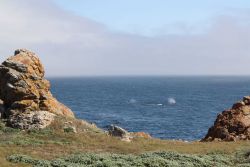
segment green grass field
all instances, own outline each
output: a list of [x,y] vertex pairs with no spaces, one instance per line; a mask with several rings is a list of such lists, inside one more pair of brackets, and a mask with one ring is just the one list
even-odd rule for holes
[[22,131],[6,127],[2,123],[0,127],[0,157],[1,167],[14,166],[51,166],[55,167],[66,166],[112,166],[145,166],[149,167],[180,166],[199,166],[203,167],[210,166],[250,166],[250,141],[232,142],[188,142],[152,139],[148,139],[138,138],[129,143],[121,141],[116,138],[108,136],[97,128],[88,124],[83,124],[76,120],[70,120],[77,128],[79,132],[75,133],[63,130],[63,122],[68,121],[64,119],[58,118],[51,126],[45,129],[41,130]]

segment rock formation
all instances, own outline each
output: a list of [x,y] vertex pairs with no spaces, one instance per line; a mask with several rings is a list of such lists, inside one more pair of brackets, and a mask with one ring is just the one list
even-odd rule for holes
[[122,128],[118,126],[112,125],[110,125],[108,131],[109,135],[112,136],[121,138],[122,141],[125,141],[130,142],[132,138],[129,132]]
[[229,141],[246,140],[250,140],[250,96],[247,96],[243,98],[243,100],[238,102],[233,105],[231,109],[223,111],[222,113],[218,115],[216,121],[215,121],[213,126],[209,129],[207,134],[204,139],[201,140],[204,141],[212,141],[216,140],[221,141]]
[[108,130],[108,134],[111,136],[118,137],[123,141],[130,142],[132,139],[137,138],[142,138],[149,139],[153,138],[147,133],[143,132],[129,132],[122,128],[118,126],[112,125],[110,125]]
[[67,117],[74,117],[73,112],[68,108],[56,100],[52,95],[50,91],[50,85],[49,81],[44,78],[44,68],[39,59],[35,54],[27,50],[23,49],[15,50],[14,56],[12,56],[3,62],[0,66],[0,99],[2,99],[2,106],[0,100],[0,105],[1,117],[7,119],[7,122],[10,126],[22,129],[39,128],[43,128],[50,124],[53,119],[55,115],[59,115]]

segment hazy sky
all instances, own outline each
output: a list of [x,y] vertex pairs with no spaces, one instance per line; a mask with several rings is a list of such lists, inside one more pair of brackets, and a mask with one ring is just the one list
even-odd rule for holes
[[46,68],[47,76],[71,76],[94,75],[250,75],[250,0],[244,0],[170,0],[72,0],[0,0],[0,62],[12,54],[16,48],[28,48],[38,54]]

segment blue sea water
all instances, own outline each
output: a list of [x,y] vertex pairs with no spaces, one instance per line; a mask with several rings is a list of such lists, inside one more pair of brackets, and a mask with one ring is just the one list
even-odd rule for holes
[[87,120],[96,124],[100,127],[105,129],[108,125],[113,124],[120,126],[132,132],[143,131],[148,133],[155,137],[165,139],[172,139],[195,140],[201,139],[206,133],[208,129],[213,123],[218,113],[226,109],[231,107],[233,103],[239,100],[244,96],[250,94],[250,77],[220,77],[215,77],[94,77],[72,78],[49,78],[52,86],[52,92],[58,100],[70,107],[74,112],[76,117]]

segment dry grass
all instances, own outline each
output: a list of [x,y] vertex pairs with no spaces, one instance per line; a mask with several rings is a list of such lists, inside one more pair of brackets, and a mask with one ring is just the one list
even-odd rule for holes
[[[206,143],[200,142],[189,142],[189,143],[178,141],[171,141],[155,139],[145,139],[139,138],[129,143],[121,141],[119,139],[111,137],[102,132],[97,128],[84,122],[72,120],[59,119],[47,129],[39,131],[32,131],[28,132],[12,130],[8,128],[2,127],[0,137],[0,157],[1,167],[8,166],[15,166],[15,164],[11,164],[6,161],[6,157],[13,154],[22,154],[31,156],[40,159],[47,159],[49,160],[75,153],[89,152],[98,153],[108,153],[135,154],[140,154],[145,152],[162,151],[173,151],[181,153],[194,154],[205,154],[213,152],[231,154],[240,149],[250,148],[250,142],[210,142]],[[65,121],[69,121],[76,126],[80,133],[65,133],[62,129]]]

